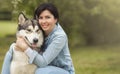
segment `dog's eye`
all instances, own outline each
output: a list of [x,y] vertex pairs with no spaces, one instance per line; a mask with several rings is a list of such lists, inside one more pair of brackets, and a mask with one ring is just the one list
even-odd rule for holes
[[32,30],[31,29],[27,29],[27,32],[32,32]]
[[37,33],[41,33],[40,32],[39,28],[38,30],[36,30]]

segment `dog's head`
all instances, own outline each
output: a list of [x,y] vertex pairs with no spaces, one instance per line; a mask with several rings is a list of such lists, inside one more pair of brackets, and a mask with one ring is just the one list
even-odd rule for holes
[[24,14],[22,13],[20,13],[18,19],[18,29],[17,36],[22,36],[30,47],[34,48],[38,48],[42,46],[44,38],[42,29],[41,28],[37,21],[38,20],[32,19],[30,19],[26,18]]

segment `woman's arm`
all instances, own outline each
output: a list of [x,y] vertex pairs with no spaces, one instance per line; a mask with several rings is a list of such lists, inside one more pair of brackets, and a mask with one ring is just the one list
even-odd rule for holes
[[8,52],[6,53],[3,63],[1,74],[10,74],[10,66],[12,58],[13,48],[13,47],[15,44],[14,42],[10,47]]
[[24,52],[29,56],[30,60],[30,63],[34,62],[38,67],[43,67],[47,65],[52,61],[53,61],[53,60],[59,53],[62,49],[66,42],[66,37],[63,35],[59,35],[57,36],[53,39],[51,43],[47,48],[43,54],[43,55],[38,54],[36,51],[32,50],[29,48]]

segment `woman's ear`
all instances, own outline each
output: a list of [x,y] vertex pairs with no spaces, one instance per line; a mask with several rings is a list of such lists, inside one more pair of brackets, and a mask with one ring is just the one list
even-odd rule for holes
[[55,20],[56,24],[58,21],[58,19],[56,17]]

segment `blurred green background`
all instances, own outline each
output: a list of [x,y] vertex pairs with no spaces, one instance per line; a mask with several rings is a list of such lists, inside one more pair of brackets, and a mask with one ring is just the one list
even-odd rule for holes
[[56,5],[59,11],[60,17],[59,21],[62,26],[66,32],[68,36],[69,40],[69,45],[71,54],[75,68],[76,72],[76,74],[120,74],[120,59],[119,61],[120,55],[120,6],[120,0],[33,0],[3,0],[5,1],[0,0],[0,49],[0,72],[1,70],[3,61],[5,54],[9,48],[10,44],[16,39],[15,34],[17,26],[17,23],[18,15],[21,11],[25,13],[28,17],[32,18],[35,8],[40,4],[44,2],[50,2]]

